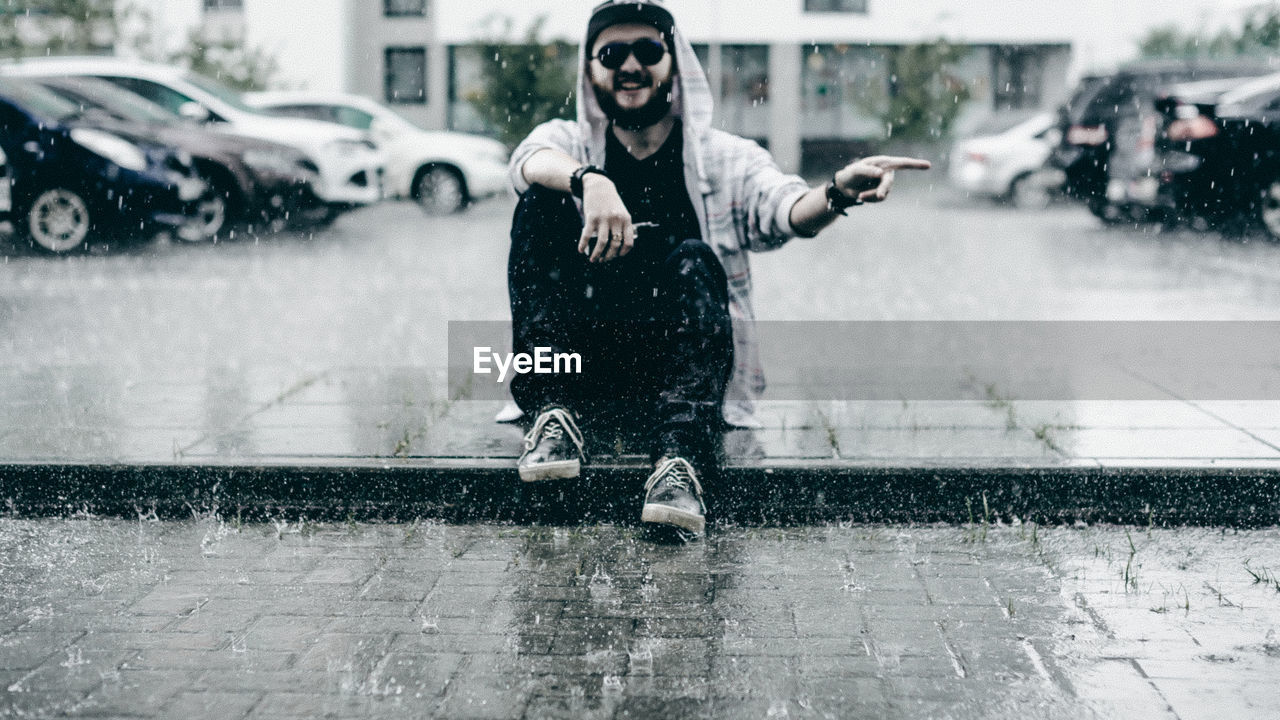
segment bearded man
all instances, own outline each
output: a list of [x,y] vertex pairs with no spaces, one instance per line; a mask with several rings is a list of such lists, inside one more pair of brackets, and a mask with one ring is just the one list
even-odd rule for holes
[[704,481],[717,475],[716,441],[724,424],[748,426],[763,383],[753,325],[747,252],[775,249],[796,237],[812,237],[852,206],[886,199],[897,169],[928,169],[929,162],[910,158],[870,157],[841,168],[826,185],[811,189],[800,177],[784,174],[759,144],[712,128],[712,97],[695,52],[658,0],[612,0],[594,8],[580,52],[577,121],[554,120],[540,125],[513,151],[510,177],[520,197],[513,221],[508,269],[514,353],[533,353],[537,347],[582,357],[581,374],[518,374],[510,386],[515,402],[534,419],[517,467],[526,482],[577,478],[587,458],[584,432],[596,425],[621,425],[644,433],[653,470],[645,485],[641,522],[697,535],[705,528]]

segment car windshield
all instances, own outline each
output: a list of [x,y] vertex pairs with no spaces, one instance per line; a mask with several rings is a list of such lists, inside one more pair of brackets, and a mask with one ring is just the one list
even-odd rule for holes
[[193,73],[185,73],[182,78],[192,85],[214,96],[219,100],[242,112],[261,114],[260,110],[245,104],[239,93],[215,80]]
[[161,106],[120,88],[108,82],[85,78],[45,79],[40,82],[54,92],[76,103],[90,107],[100,108],[113,115],[131,121],[146,124],[174,124],[178,117]]
[[419,131],[423,129],[391,108],[381,107],[375,115],[375,121],[379,123],[385,123],[400,131],[411,130]]
[[64,121],[79,116],[82,111],[78,105],[34,83],[10,79],[1,79],[0,84],[0,93],[7,97],[41,119],[55,121]]
[[1075,92],[1063,107],[1067,119],[1073,123],[1079,123],[1083,118],[1083,114],[1090,105],[1094,98],[1107,84],[1107,79],[1103,77],[1087,76],[1082,78]]

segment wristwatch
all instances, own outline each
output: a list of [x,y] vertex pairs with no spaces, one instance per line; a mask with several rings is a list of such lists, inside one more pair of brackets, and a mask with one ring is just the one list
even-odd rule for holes
[[570,191],[573,196],[579,199],[583,198],[583,177],[587,174],[595,173],[603,176],[607,178],[607,174],[602,168],[593,165],[585,164],[576,169],[572,174],[570,178]]
[[827,183],[825,190],[828,212],[838,213],[844,217],[847,208],[863,204],[862,200],[856,197],[852,197],[847,195],[839,189],[833,176],[832,180]]

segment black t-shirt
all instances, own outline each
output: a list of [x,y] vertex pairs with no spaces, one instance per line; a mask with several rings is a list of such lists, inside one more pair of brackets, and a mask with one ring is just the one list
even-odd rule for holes
[[655,153],[638,161],[615,136],[611,129],[606,132],[606,171],[631,215],[633,223],[657,222],[657,228],[642,227],[637,229],[637,244],[644,242],[646,238],[661,238],[665,241],[681,241],[689,239],[702,239],[698,219],[686,187],[684,172],[682,125],[677,120],[668,138]]

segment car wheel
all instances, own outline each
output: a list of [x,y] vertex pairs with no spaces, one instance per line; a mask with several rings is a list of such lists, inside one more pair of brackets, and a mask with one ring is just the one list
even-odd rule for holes
[[428,214],[443,215],[461,211],[467,205],[468,197],[464,179],[456,169],[443,165],[428,165],[418,171],[414,187],[413,197]]
[[1050,197],[1047,189],[1035,173],[1024,173],[1013,180],[1010,187],[1009,196],[1013,206],[1021,210],[1044,210],[1050,203]]
[[87,202],[79,193],[65,188],[52,188],[41,193],[27,206],[22,218],[15,225],[34,245],[50,253],[67,253],[83,245],[89,237],[93,227],[93,218]]
[[1121,208],[1104,200],[1094,200],[1088,201],[1087,206],[1091,213],[1106,225],[1116,225],[1123,222],[1127,219]]
[[193,217],[187,226],[176,234],[180,239],[192,242],[215,241],[222,238],[229,226],[230,206],[226,193],[218,187],[212,187],[196,204]]
[[1260,221],[1269,235],[1276,240],[1280,240],[1280,179],[1275,179],[1265,187],[1260,200],[1258,209]]

